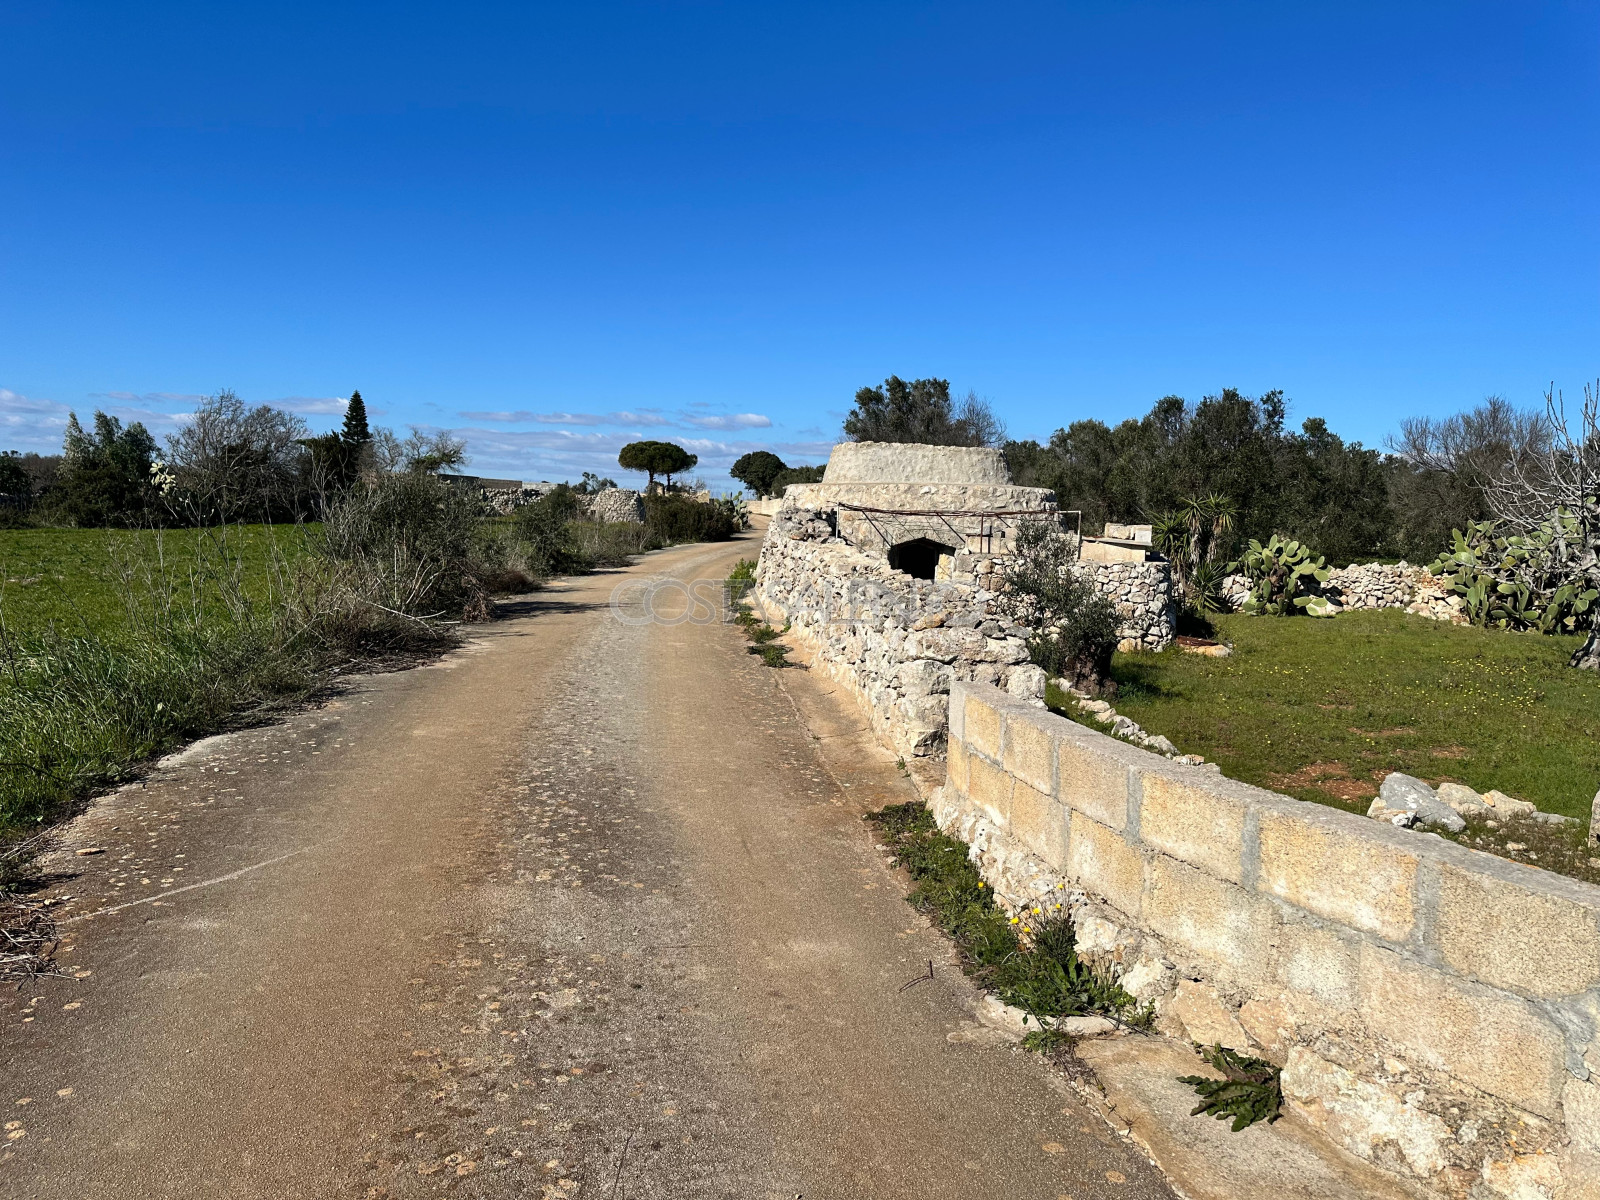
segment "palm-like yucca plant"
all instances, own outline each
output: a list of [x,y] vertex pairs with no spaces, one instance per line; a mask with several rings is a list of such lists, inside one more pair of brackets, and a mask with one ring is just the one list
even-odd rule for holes
[[1175,586],[1183,602],[1196,612],[1203,614],[1219,611],[1222,606],[1220,591],[1237,518],[1237,505],[1226,495],[1214,492],[1182,500],[1177,509],[1152,516],[1152,543],[1171,563]]

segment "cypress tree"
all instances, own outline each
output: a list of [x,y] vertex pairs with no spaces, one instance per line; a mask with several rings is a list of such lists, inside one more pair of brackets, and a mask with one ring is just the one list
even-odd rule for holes
[[363,399],[358,390],[353,392],[348,403],[342,430],[342,438],[348,444],[354,446],[365,445],[372,440]]

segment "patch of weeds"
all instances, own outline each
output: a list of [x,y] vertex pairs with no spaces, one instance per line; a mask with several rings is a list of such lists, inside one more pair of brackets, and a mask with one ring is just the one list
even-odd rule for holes
[[1008,1004],[1023,1009],[1038,1028],[1024,1039],[1028,1049],[1047,1049],[1069,1039],[1053,1023],[1060,1017],[1100,1015],[1137,1028],[1149,1027],[1154,1010],[1140,1007],[1116,982],[1077,958],[1071,920],[1061,903],[1039,904],[1009,916],[1002,910],[970,861],[966,844],[939,832],[925,804],[909,802],[866,815],[915,883],[907,901],[928,914],[956,942],[964,971]]
[[766,666],[778,668],[795,666],[787,658],[788,649],[776,641],[788,628],[787,623],[781,632],[759,619],[745,598],[753,588],[756,563],[748,559],[740,559],[724,583],[731,612],[731,620],[742,627],[752,644],[748,653],[759,655]]
[[1191,1115],[1210,1114],[1221,1120],[1233,1119],[1232,1132],[1239,1132],[1251,1124],[1265,1119],[1269,1124],[1279,1119],[1282,1099],[1280,1069],[1267,1061],[1242,1055],[1216,1044],[1201,1051],[1202,1058],[1225,1077],[1219,1080],[1199,1075],[1180,1077],[1180,1082],[1191,1085],[1203,1101],[1192,1110]]

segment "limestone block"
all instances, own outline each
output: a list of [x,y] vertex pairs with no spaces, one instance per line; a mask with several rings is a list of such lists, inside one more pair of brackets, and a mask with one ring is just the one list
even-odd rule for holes
[[1436,936],[1440,954],[1447,964],[1497,987],[1550,998],[1582,992],[1600,983],[1600,891],[1557,879],[1543,880],[1543,871],[1509,868],[1528,879],[1526,884],[1495,877],[1486,870],[1467,870],[1443,863],[1440,868]]
[[1278,943],[1277,978],[1283,985],[1332,1009],[1344,1011],[1354,1010],[1359,1002],[1359,953],[1353,934],[1343,938],[1332,930],[1298,922],[1284,922]]
[[964,747],[956,737],[952,736],[949,740],[946,750],[947,764],[947,785],[965,796],[968,791],[967,755]]
[[[982,757],[973,755],[968,757],[968,794],[973,804],[981,810],[991,821],[1002,827],[1007,825],[1009,818],[1012,784],[1011,776]],[[972,715],[969,707],[968,717],[969,723]]]
[[1205,1046],[1216,1044],[1244,1053],[1252,1053],[1255,1047],[1252,1040],[1231,1009],[1222,1002],[1214,989],[1198,982],[1186,979],[1178,981],[1175,996],[1167,1010],[1181,1021],[1190,1040]]
[[1040,791],[1052,795],[1056,794],[1055,775],[1057,745],[1049,727],[1060,719],[1044,714],[1010,712],[1005,714],[1004,765],[1014,776]]
[[[1554,1154],[1541,1152],[1533,1154],[1515,1155],[1506,1160],[1485,1162],[1480,1179],[1490,1196],[1513,1200],[1554,1200],[1562,1185],[1560,1163]],[[1562,1200],[1576,1200],[1570,1190]]]
[[1258,814],[1260,849],[1258,887],[1317,915],[1397,942],[1406,940],[1415,924],[1418,856],[1400,849],[1378,829],[1360,823],[1358,819],[1339,819],[1343,814],[1274,810],[1263,805]]
[[1428,1179],[1449,1165],[1444,1150],[1452,1135],[1440,1117],[1420,1109],[1395,1090],[1365,1081],[1346,1069],[1324,1060],[1303,1046],[1290,1049],[1281,1079],[1285,1101],[1290,1110],[1349,1152],[1368,1160],[1397,1165],[1396,1158],[1415,1178]]
[[916,659],[900,664],[895,670],[895,679],[907,696],[923,696],[948,693],[953,674],[948,666],[929,659]]
[[1140,838],[1148,844],[1172,856],[1237,884],[1242,878],[1242,851],[1247,805],[1241,797],[1229,792],[1230,781],[1220,779],[1179,779],[1154,771],[1142,772],[1143,797],[1140,806]]
[[967,693],[963,708],[963,739],[969,748],[998,762],[1001,752],[1001,714],[997,709],[976,696]]
[[1145,921],[1153,931],[1199,957],[1218,965],[1220,977],[1251,981],[1272,978],[1279,925],[1277,913],[1268,902],[1253,893],[1161,854],[1150,859],[1144,911]]
[[1258,1047],[1260,1056],[1281,1065],[1295,1042],[1296,1021],[1292,1010],[1280,999],[1268,1000],[1251,1000],[1242,1005],[1238,1014],[1238,1021]]
[[1600,1083],[1593,1080],[1585,1081],[1572,1078],[1567,1080],[1562,1099],[1562,1114],[1566,1132],[1576,1150],[1581,1153],[1600,1156]]
[[1043,707],[1047,680],[1046,672],[1039,666],[1027,662],[1012,667],[1006,682],[1007,690],[1010,694],[1035,706]]
[[1411,1050],[1428,1065],[1538,1115],[1556,1118],[1564,1076],[1565,1043],[1560,1031],[1538,1009],[1514,997],[1466,982],[1379,946],[1364,943],[1360,952],[1361,1016],[1371,1030]]
[[1132,917],[1140,915],[1144,886],[1145,861],[1136,849],[1128,845],[1115,830],[1086,817],[1080,811],[1071,814],[1068,854],[1068,874],[1085,890],[1100,896],[1113,906]]
[[1069,812],[1052,797],[1035,789],[1019,779],[1013,782],[1008,821],[1008,832],[1057,871],[1068,869]]
[[1058,796],[1065,805],[1119,831],[1127,827],[1129,767],[1123,756],[1127,752],[1109,739],[1085,732],[1084,736],[1077,735],[1076,730],[1061,730],[1058,746]]

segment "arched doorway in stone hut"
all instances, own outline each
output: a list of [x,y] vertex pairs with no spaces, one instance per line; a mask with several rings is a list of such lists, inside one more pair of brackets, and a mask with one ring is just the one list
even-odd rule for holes
[[934,580],[941,556],[954,556],[956,548],[928,538],[917,538],[889,547],[888,560],[891,567],[915,578]]

